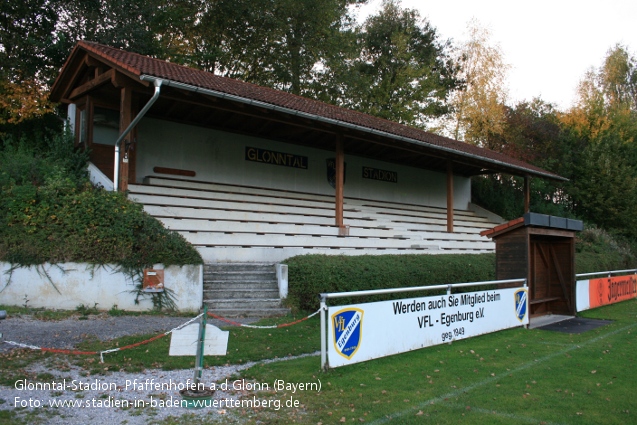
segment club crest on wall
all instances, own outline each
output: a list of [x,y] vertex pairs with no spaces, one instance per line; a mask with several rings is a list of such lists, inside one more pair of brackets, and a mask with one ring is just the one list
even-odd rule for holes
[[[334,188],[336,187],[336,162],[335,158],[327,158],[326,161],[327,176],[327,180],[331,187]],[[343,174],[343,185],[346,181],[346,163],[344,163]]]

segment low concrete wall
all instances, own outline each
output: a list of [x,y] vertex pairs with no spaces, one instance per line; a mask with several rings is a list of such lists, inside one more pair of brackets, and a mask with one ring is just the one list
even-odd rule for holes
[[[97,303],[97,309],[107,310],[116,305],[118,309],[132,311],[146,311],[153,308],[150,294],[139,297],[139,304],[135,304],[135,290],[141,280],[141,276],[133,278],[119,271],[116,265],[96,266],[78,263],[50,264],[46,263],[38,266],[12,268],[12,264],[0,262],[0,305],[25,306],[25,295],[28,307],[72,310],[81,305],[92,307]],[[164,287],[173,292],[178,311],[200,311],[203,300],[203,267],[199,265],[165,267],[159,263],[153,269],[164,269]]]

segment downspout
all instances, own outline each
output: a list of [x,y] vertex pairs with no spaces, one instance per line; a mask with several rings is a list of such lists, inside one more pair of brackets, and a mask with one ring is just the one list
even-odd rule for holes
[[118,138],[115,143],[114,166],[114,172],[113,191],[118,191],[119,170],[120,158],[120,146],[123,139],[127,136],[143,117],[159,97],[163,80],[161,79],[154,79],[155,90],[152,97]]

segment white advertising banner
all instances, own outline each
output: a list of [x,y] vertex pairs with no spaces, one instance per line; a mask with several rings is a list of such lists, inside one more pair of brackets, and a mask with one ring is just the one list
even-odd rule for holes
[[332,307],[328,307],[328,333],[327,350],[329,367],[338,367],[426,347],[528,324],[528,300],[526,288],[509,288],[503,289],[397,300]]
[[580,280],[576,282],[576,289],[575,293],[576,297],[576,311],[578,312],[590,309],[591,308],[590,304],[589,285],[589,280]]

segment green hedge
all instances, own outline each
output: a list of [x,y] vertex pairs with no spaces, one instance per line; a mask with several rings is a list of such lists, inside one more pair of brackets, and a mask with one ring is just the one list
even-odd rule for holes
[[578,232],[576,242],[576,250],[575,263],[576,273],[590,273],[604,271],[631,269],[637,267],[637,244],[633,241],[620,237],[611,234],[602,229],[592,226],[586,226],[583,232]]
[[[480,254],[450,255],[411,255],[351,256],[306,255],[289,258],[285,262],[288,266],[289,289],[288,304],[292,308],[307,311],[314,311],[319,307],[319,293],[340,292],[418,286],[426,286],[453,283],[491,281],[495,279],[495,254]],[[585,240],[578,240],[578,251],[575,258],[576,273],[583,273],[631,268],[636,267],[627,263],[627,258],[610,243],[600,252],[592,252]],[[431,295],[435,292],[419,292],[417,293],[405,293],[389,296],[347,298],[330,300],[330,305],[334,305],[374,301],[384,299]],[[478,287],[470,290],[487,289]]]
[[[301,310],[314,311],[319,307],[319,293],[434,285],[443,284],[495,280],[495,254],[475,254],[457,255],[388,255],[374,256],[370,255],[356,256],[303,255],[287,259],[289,287],[288,301],[290,306]],[[380,299],[382,297],[357,297],[355,302],[368,302]],[[330,300],[331,305],[350,303],[351,299]],[[402,293],[400,298],[414,295]],[[427,293],[419,292],[417,296],[423,296]]]

